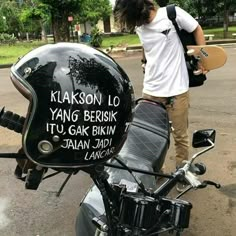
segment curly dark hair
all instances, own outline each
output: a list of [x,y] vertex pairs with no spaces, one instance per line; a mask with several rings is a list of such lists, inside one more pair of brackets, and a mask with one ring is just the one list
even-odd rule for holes
[[134,29],[135,26],[140,26],[140,25],[149,23],[150,11],[155,9],[155,3],[151,0],[116,0],[115,6],[113,10],[116,22],[120,23],[120,25],[125,26],[129,29]]

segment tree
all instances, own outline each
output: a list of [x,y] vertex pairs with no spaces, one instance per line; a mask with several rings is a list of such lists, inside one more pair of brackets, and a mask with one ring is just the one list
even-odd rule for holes
[[26,28],[28,25],[32,26],[32,21],[33,23],[33,30],[31,27],[30,31],[32,31],[35,33],[37,33],[37,31],[41,31],[42,39],[46,40],[45,23],[46,22],[50,19],[50,13],[48,5],[44,4],[37,0],[33,1],[25,1],[23,5],[22,3],[22,8],[20,16],[21,21],[25,24]]
[[22,29],[22,25],[20,21],[19,16],[20,11],[18,5],[16,1],[6,0],[1,0],[0,3],[0,32],[8,32],[8,33],[17,35],[18,32]]
[[70,37],[69,32],[69,28],[70,24],[67,17],[75,15],[81,10],[81,4],[84,0],[41,0],[42,3],[47,4],[50,11],[51,17],[52,28],[54,36],[55,42],[65,41],[69,41]]
[[111,6],[109,0],[40,0],[42,3],[47,4],[50,10],[51,16],[52,27],[55,41],[57,42],[62,41],[69,41],[70,39],[69,31],[70,23],[68,20],[69,15],[74,17],[72,18],[78,18],[79,22],[83,23],[89,20],[93,25],[97,23],[99,19],[110,15],[111,11]]
[[[209,16],[213,16],[217,15],[223,17],[224,21],[223,25],[224,31],[224,38],[228,37],[227,36],[228,29],[229,23],[229,14],[230,12],[234,12],[236,8],[236,0],[212,0],[211,2],[206,0],[201,0],[203,6],[206,10],[206,15]],[[212,7],[213,6],[215,7]]]
[[94,26],[99,20],[110,15],[112,10],[109,0],[0,0],[0,31],[4,32],[6,31],[11,32],[16,34],[22,30],[25,32],[36,32],[41,30],[39,29],[44,29],[45,22],[51,21],[52,29],[54,36],[55,42],[66,41],[70,41],[69,28],[71,23],[68,21],[68,17],[71,16],[75,19],[77,19],[82,23],[88,21]]
[[162,7],[166,6],[169,2],[169,0],[156,0],[156,1],[160,7]]
[[109,0],[84,0],[82,5],[81,12],[78,13],[78,18],[81,23],[89,22],[94,26],[100,19],[104,19],[110,16],[112,12],[112,7]]
[[172,0],[168,1],[171,3],[175,3],[176,4],[185,10],[193,16],[196,17],[198,14],[198,9],[197,5],[198,1],[186,0]]
[[6,32],[8,28],[6,20],[6,16],[3,15],[2,11],[0,11],[0,33],[5,32]]
[[223,9],[224,25],[224,38],[228,37],[227,36],[228,29],[229,23],[229,15],[230,11],[234,10],[235,12],[236,4],[236,0],[224,0],[222,4],[221,2],[221,6],[223,3]]
[[171,1],[165,0],[155,0],[163,4],[170,3],[176,3],[182,8],[189,12],[192,15],[199,18],[213,17],[214,16],[223,17],[224,21],[224,36],[226,39],[228,30],[229,22],[229,14],[236,11],[236,0],[210,0],[212,1],[206,0],[193,0],[195,1],[189,0],[169,0]]

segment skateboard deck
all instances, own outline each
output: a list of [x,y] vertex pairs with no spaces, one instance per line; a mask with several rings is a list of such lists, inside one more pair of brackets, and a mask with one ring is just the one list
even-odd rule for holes
[[188,55],[193,56],[197,59],[200,65],[204,67],[205,70],[209,71],[221,67],[225,64],[227,59],[227,55],[224,49],[221,47],[213,45],[190,45],[188,46],[187,47],[188,51]]

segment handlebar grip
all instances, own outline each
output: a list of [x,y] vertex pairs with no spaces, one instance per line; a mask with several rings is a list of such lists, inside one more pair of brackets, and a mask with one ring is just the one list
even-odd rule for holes
[[23,127],[25,121],[25,117],[23,117],[17,114],[10,111],[4,111],[4,108],[3,108],[0,113],[0,125],[4,127],[14,131],[18,133],[22,133]]
[[185,174],[185,178],[188,182],[193,188],[196,188],[202,184],[199,180],[197,176],[194,175],[191,171],[187,171]]

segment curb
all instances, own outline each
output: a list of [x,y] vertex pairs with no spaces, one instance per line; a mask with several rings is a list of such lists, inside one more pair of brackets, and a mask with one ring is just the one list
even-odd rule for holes
[[9,68],[14,64],[0,64],[0,69]]
[[[141,52],[142,50],[142,46],[140,45],[130,45],[132,46],[128,46],[125,48],[114,48],[113,50],[105,52],[108,54],[111,55],[116,55],[118,53],[122,53],[126,55],[128,55],[137,52]],[[236,47],[236,40],[234,39],[230,39],[228,40],[214,40],[206,41],[206,45],[218,45],[224,47]]]
[[[232,46],[236,46],[236,40],[234,39],[230,39],[226,40],[212,40],[206,41],[206,45],[220,45],[224,47],[225,46],[229,47]],[[140,45],[134,45],[132,46],[133,45],[126,47],[126,51],[135,50],[141,50],[142,48],[142,46]]]
[[234,39],[223,39],[221,40],[210,40],[206,41],[206,44],[209,45],[232,45],[236,44],[236,40]]
[[[106,52],[104,53],[106,53],[110,56],[116,58],[133,55],[133,54],[137,53],[142,52],[142,46],[140,45],[130,45],[132,46],[128,46],[125,48],[115,48],[109,51],[108,49]],[[234,47],[236,47],[236,40],[211,40],[206,42],[206,45],[216,45],[227,48]]]

